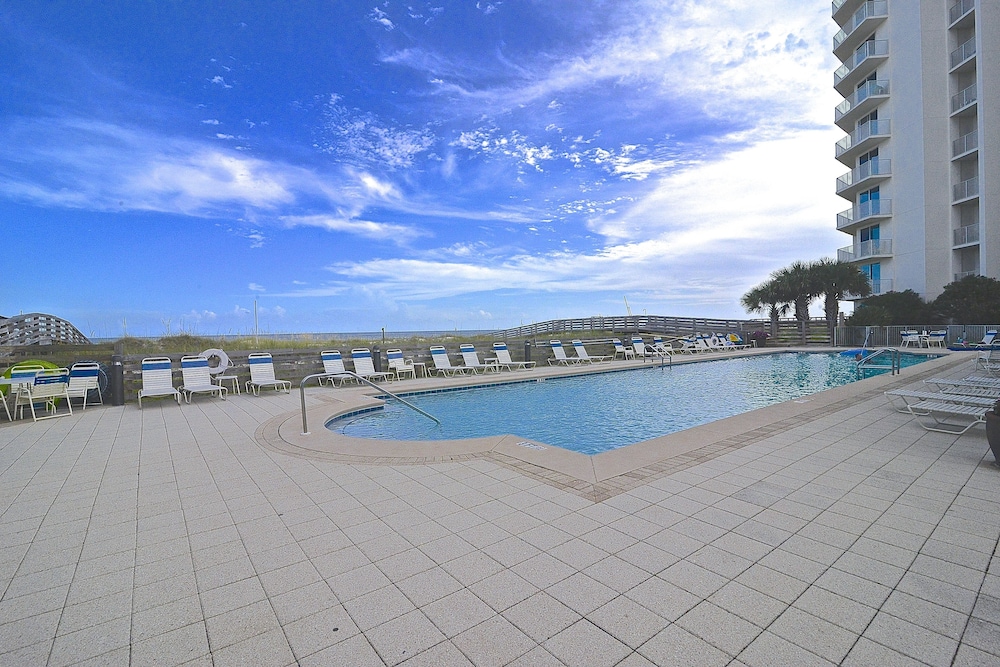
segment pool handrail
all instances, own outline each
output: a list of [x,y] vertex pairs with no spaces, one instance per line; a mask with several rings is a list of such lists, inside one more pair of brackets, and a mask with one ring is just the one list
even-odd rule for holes
[[[338,373],[335,375],[348,375],[354,378],[357,382],[367,384],[383,393],[388,395],[417,412],[429,418],[438,424],[442,424],[440,420],[402,398],[369,380],[352,371],[345,370],[343,373]],[[333,376],[333,373],[317,373],[305,376],[300,382],[300,400],[302,419],[302,435],[310,435],[308,430],[305,399],[305,385],[308,380]]]

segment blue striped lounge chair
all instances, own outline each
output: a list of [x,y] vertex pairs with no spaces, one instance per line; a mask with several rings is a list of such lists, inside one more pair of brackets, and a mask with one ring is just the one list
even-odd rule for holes
[[227,389],[212,382],[208,359],[203,356],[185,356],[181,358],[182,380],[181,391],[185,398],[186,402],[190,404],[192,396],[196,394],[205,394],[212,395],[217,394],[225,401]]
[[567,356],[560,340],[550,340],[550,344],[554,356],[548,359],[547,361],[549,365],[557,365],[568,366],[572,364],[578,364],[583,363],[583,360],[578,357],[569,357]]
[[447,377],[453,377],[459,374],[463,375],[468,373],[475,374],[477,373],[476,369],[463,366],[452,366],[447,350],[442,346],[431,346],[430,350],[435,368],[435,373]]
[[501,369],[512,370],[525,370],[533,368],[537,363],[533,361],[515,362],[511,359],[510,353],[505,342],[494,342],[493,349],[497,359],[497,364]]
[[[24,406],[29,407],[33,421],[60,416],[72,415],[72,408],[68,391],[70,373],[68,368],[38,370],[35,374],[32,382],[22,384],[15,399],[15,413],[19,408],[22,418]],[[57,401],[61,399],[65,399],[69,411],[61,413],[57,412]],[[35,408],[40,405],[44,411],[43,415],[39,416]]]
[[321,352],[321,358],[326,376],[318,378],[321,385],[327,382],[335,386],[342,385],[349,380],[353,381],[354,379],[346,370],[340,350],[326,350]]
[[152,357],[143,359],[141,363],[142,381],[142,387],[138,394],[138,403],[141,410],[143,398],[172,397],[180,406],[181,394],[172,384],[171,360],[167,357]]
[[613,357],[601,355],[590,355],[586,349],[582,341],[578,339],[573,339],[572,344],[578,357],[583,362],[593,363],[602,362],[610,362]]
[[246,391],[251,391],[255,396],[259,396],[259,392],[262,387],[273,387],[276,391],[281,390],[290,393],[291,381],[275,379],[273,360],[271,353],[251,353],[248,358],[251,379],[246,382]]
[[82,399],[82,407],[85,411],[91,393],[96,392],[97,401],[103,404],[103,396],[101,391],[100,382],[101,367],[99,363],[93,362],[77,362],[70,369],[69,393],[72,398]]
[[390,370],[395,374],[397,380],[402,379],[408,376],[415,379],[416,377],[416,368],[412,361],[405,358],[401,349],[388,349],[386,352],[387,359]]
[[466,368],[471,368],[477,373],[481,372],[485,373],[490,372],[500,372],[500,368],[498,364],[494,363],[482,363],[479,358],[476,350],[473,344],[460,344],[460,352],[462,355],[464,364]]
[[380,372],[375,370],[371,351],[367,348],[356,348],[351,350],[351,357],[356,374],[361,377],[370,381],[376,382],[384,380],[387,381],[392,381],[395,373],[389,372]]
[[613,337],[612,342],[614,346],[615,353],[614,358],[617,359],[620,354],[623,360],[634,359],[635,357],[633,349],[624,345],[621,340]]

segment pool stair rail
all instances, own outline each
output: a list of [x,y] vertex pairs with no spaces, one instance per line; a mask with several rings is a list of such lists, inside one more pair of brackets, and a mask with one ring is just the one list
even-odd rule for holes
[[[900,374],[901,370],[901,352],[896,348],[886,347],[877,349],[866,353],[860,353],[859,357],[856,361],[856,366],[858,377],[862,378],[867,370],[889,370],[892,375]],[[878,358],[884,355],[888,355],[890,360],[888,364]]]
[[[391,397],[410,408],[434,421],[436,424],[442,424],[440,420],[423,410],[383,387],[352,371],[345,370],[343,373],[338,373],[338,375],[347,375],[352,377],[360,384],[366,384],[376,389],[381,393]],[[314,379],[323,379],[331,377],[333,373],[316,373],[304,377],[300,382],[300,401],[302,421],[302,435],[310,435],[308,428],[307,419],[305,397],[305,386],[308,381]]]

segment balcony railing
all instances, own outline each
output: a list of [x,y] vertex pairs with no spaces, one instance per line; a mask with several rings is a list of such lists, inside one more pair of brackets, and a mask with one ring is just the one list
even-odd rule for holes
[[953,245],[956,246],[978,243],[980,239],[980,229],[977,223],[972,225],[964,226],[957,229],[953,230]]
[[955,202],[979,195],[979,188],[978,177],[973,177],[954,185],[953,191],[953,202]]
[[835,108],[835,121],[838,121],[870,97],[885,96],[889,94],[889,80],[874,80],[866,82],[840,104]]
[[837,142],[836,147],[836,157],[839,157],[854,147],[872,137],[889,137],[891,126],[889,119],[881,119],[868,122],[858,128],[849,135]]
[[866,19],[887,17],[888,13],[887,0],[870,0],[863,4],[837,34],[833,37],[833,48],[835,50],[863,24]]
[[976,43],[975,36],[961,45],[950,54],[951,69],[955,68],[976,54]]
[[874,176],[887,176],[891,175],[891,160],[883,158],[873,158],[837,179],[836,190],[839,193],[844,190],[865,180]]
[[975,0],[961,0],[950,7],[949,12],[949,24],[953,24],[972,10],[975,5]]
[[978,148],[978,131],[975,130],[964,135],[953,141],[953,158]]
[[891,239],[876,239],[857,243],[852,246],[845,247],[838,250],[838,260],[845,262],[852,262],[879,256],[891,255],[892,251],[892,244]]
[[954,280],[958,281],[970,276],[974,276],[979,275],[979,270],[972,270],[970,271],[960,272],[954,274]]
[[837,215],[837,229],[842,229],[871,217],[882,216],[888,216],[892,214],[892,199],[876,199],[859,204]]
[[834,85],[836,86],[868,59],[877,56],[888,56],[888,40],[873,40],[864,43],[856,52],[849,57],[842,66],[835,71],[834,78]]
[[952,113],[955,113],[976,102],[977,100],[977,84],[973,84],[951,97],[951,105]]

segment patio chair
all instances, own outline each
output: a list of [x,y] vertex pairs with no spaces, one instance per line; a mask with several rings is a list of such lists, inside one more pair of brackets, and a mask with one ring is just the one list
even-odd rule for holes
[[646,358],[651,358],[657,355],[648,347],[640,336],[633,336],[631,339],[633,351],[636,358],[642,358],[644,362]]
[[208,359],[203,356],[185,356],[181,358],[182,380],[181,391],[189,405],[193,394],[205,394],[212,395],[217,394],[225,401],[227,391],[226,387],[212,383]]
[[375,370],[371,351],[367,348],[356,348],[351,350],[351,358],[357,375],[372,382],[387,381],[392,381],[394,377],[394,372],[381,372]]
[[435,368],[435,373],[447,377],[453,377],[459,374],[464,375],[469,372],[473,374],[477,374],[476,368],[452,366],[446,349],[442,346],[431,346],[430,349]]
[[255,396],[259,396],[259,392],[262,387],[273,387],[277,391],[282,390],[289,394],[291,387],[291,382],[286,380],[279,380],[275,378],[273,359],[271,353],[250,353],[248,358],[250,373],[250,379],[245,384],[247,391],[252,391]]
[[493,347],[494,354],[496,354],[498,366],[502,369],[513,370],[526,370],[535,367],[536,362],[532,361],[516,362],[512,361],[509,351],[505,342],[494,342]]
[[39,371],[44,370],[44,366],[32,364],[22,364],[11,367],[11,377],[5,381],[7,388],[7,394],[5,395],[0,394],[0,399],[3,403],[5,411],[8,417],[8,421],[12,421],[12,414],[10,409],[7,404],[7,396],[11,398],[11,405],[15,410],[14,414],[16,414],[16,401],[18,393],[28,385],[34,383],[34,377]]
[[333,386],[342,385],[346,382],[355,380],[352,376],[347,373],[341,354],[339,350],[326,350],[321,352],[321,358],[325,373],[330,375],[319,378],[319,384],[322,385],[328,382]]
[[98,362],[79,362],[72,365],[70,369],[69,392],[71,398],[82,398],[82,407],[85,411],[90,393],[96,391],[98,402],[103,403],[103,397],[100,386],[100,378],[101,368]]
[[981,376],[969,376],[957,380],[950,378],[933,378],[924,380],[925,383],[944,386],[978,388],[989,388],[1000,389],[1000,378]]
[[912,404],[909,411],[914,417],[918,424],[926,430],[954,435],[962,435],[978,424],[986,424],[985,416],[987,412],[992,411],[994,400],[988,406],[963,404],[929,399]]
[[[883,393],[899,412],[913,414],[927,414],[927,412],[916,411],[916,406],[923,402],[953,403],[963,405],[991,408],[996,402],[996,398],[956,393],[936,392],[925,392],[909,390],[891,390]],[[900,408],[895,405],[896,401],[902,402]]]
[[648,346],[648,350],[652,352],[656,356],[666,357],[668,356],[672,357],[674,353],[674,349],[671,343],[667,343],[663,341],[662,337],[655,336],[652,344]]
[[998,332],[995,330],[988,330],[985,334],[983,338],[980,342],[975,344],[976,347],[985,346],[991,346],[995,344],[994,341],[996,337]]
[[678,339],[681,343],[680,353],[694,354],[701,351],[694,337],[686,337]]
[[605,355],[590,355],[586,349],[582,341],[578,339],[573,339],[572,344],[578,357],[585,362],[595,363],[602,362],[610,362],[613,357]]
[[173,386],[172,381],[171,360],[167,357],[151,357],[143,359],[141,363],[142,387],[138,393],[138,403],[141,410],[143,398],[173,397],[180,406],[181,398],[181,393]]
[[[24,406],[28,406],[31,412],[33,421],[61,416],[72,415],[72,408],[68,391],[70,372],[68,368],[57,368],[55,369],[44,369],[36,372],[32,382],[22,384],[15,399],[15,414],[19,411],[22,418]],[[61,399],[66,399],[67,412],[59,413],[56,402]],[[43,416],[38,416],[36,408],[40,404],[44,412]]]
[[918,331],[914,330],[905,330],[900,332],[901,338],[900,348],[912,345],[919,347],[920,345],[920,335]]
[[461,344],[460,349],[465,367],[474,369],[476,373],[500,372],[499,366],[495,363],[483,363],[479,360],[478,353],[473,344]]
[[926,338],[926,341],[928,348],[933,347],[938,347],[942,348],[946,347],[946,342],[947,330],[938,330],[936,331],[930,331]]
[[992,346],[990,348],[978,350],[975,364],[975,368],[983,371],[992,375],[997,375],[1000,371],[1000,351]]
[[624,345],[621,340],[617,338],[613,338],[612,341],[615,351],[614,358],[617,359],[621,355],[622,360],[634,359],[634,352],[631,348]]
[[395,374],[397,380],[409,376],[415,379],[416,377],[415,366],[411,359],[405,358],[401,349],[388,349],[386,354],[390,370]]
[[572,364],[578,364],[583,363],[583,360],[577,357],[570,358],[566,355],[560,340],[550,340],[550,344],[554,357],[547,359],[547,363],[550,365],[557,365],[568,366]]

